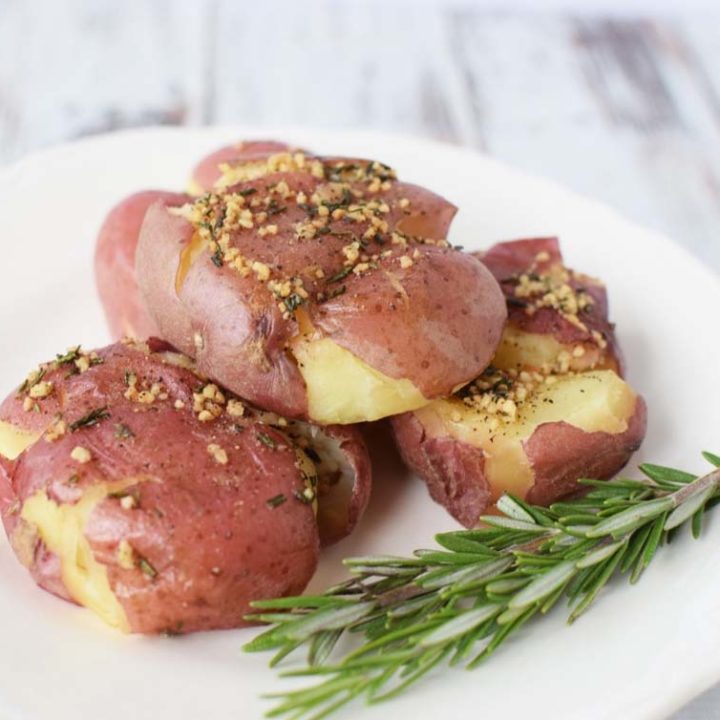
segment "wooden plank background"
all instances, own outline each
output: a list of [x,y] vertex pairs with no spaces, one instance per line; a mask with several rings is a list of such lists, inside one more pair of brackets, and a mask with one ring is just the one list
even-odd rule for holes
[[[146,124],[196,125],[209,123],[294,124],[334,127],[368,127],[423,135],[477,148],[531,172],[542,174],[607,202],[638,221],[663,231],[720,271],[720,17],[681,11],[677,16],[612,17],[561,12],[495,12],[470,4],[421,5],[407,1],[262,0],[251,3],[234,0],[62,0],[0,0],[0,163],[9,162],[34,149],[79,136]],[[675,720],[720,719],[720,689],[713,690],[680,712]]]
[[666,232],[720,271],[720,83],[720,18],[698,14],[652,18],[573,17],[567,14],[502,13],[461,6],[420,6],[405,2],[345,2],[334,0],[239,2],[235,0],[168,0],[152,2],[0,0],[0,162],[9,161],[35,148],[77,136],[124,127],[150,124],[259,123],[304,123],[319,126],[366,126],[424,135],[478,148],[527,170],[547,176],[606,201],[637,220]]

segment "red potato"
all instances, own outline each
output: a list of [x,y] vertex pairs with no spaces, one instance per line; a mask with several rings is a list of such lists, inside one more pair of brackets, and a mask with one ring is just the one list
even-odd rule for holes
[[99,295],[103,305],[113,339],[119,339],[125,336],[143,338],[157,335],[157,328],[144,307],[137,285],[135,267],[135,256],[140,229],[148,207],[160,199],[170,205],[181,205],[187,200],[187,196],[163,191],[147,190],[131,195],[112,209],[106,218],[98,236],[95,255],[95,276]]
[[600,282],[565,269],[555,238],[500,243],[483,256],[501,285],[508,301],[508,323],[493,363],[483,374],[453,396],[391,419],[396,440],[406,464],[424,479],[432,497],[468,528],[477,524],[479,518],[503,492],[509,492],[535,503],[547,505],[578,490],[578,477],[609,478],[620,470],[639,446],[646,430],[646,404],[619,376],[620,356],[612,327],[607,318],[607,297]]
[[450,203],[422,188],[397,181],[391,169],[371,161],[316,158],[302,153],[280,153],[227,165],[213,192],[178,211],[159,201],[148,210],[140,236],[137,257],[138,284],[162,336],[196,359],[199,369],[252,402],[290,417],[307,418],[323,424],[365,422],[424,405],[470,380],[487,365],[499,341],[506,311],[497,283],[479,260],[450,248],[444,239],[455,209]]
[[183,632],[242,626],[251,600],[300,593],[314,573],[321,539],[329,543],[347,534],[362,513],[369,495],[370,465],[361,437],[353,428],[315,428],[259,412],[196,374],[189,359],[170,350],[163,342],[117,344],[87,355],[76,348],[31,374],[23,386],[0,405],[0,512],[14,551],[41,588],[90,608],[109,623],[125,631],[144,633]]

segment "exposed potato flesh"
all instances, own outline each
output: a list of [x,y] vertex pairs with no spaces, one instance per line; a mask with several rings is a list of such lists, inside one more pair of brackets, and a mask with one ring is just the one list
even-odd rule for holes
[[466,404],[459,398],[437,401],[417,411],[416,415],[429,436],[440,437],[449,435],[461,441],[482,449],[485,455],[487,477],[495,499],[507,491],[523,497],[534,483],[534,476],[522,445],[541,424],[563,422],[589,433],[600,432],[615,434],[625,432],[635,407],[636,396],[629,386],[612,370],[597,370],[573,375],[560,376],[553,384],[543,383],[518,407],[515,419],[510,422]]
[[493,365],[499,369],[530,368],[539,369],[543,367],[554,368],[564,353],[567,357],[566,361],[569,369],[577,371],[614,365],[612,359],[605,356],[601,349],[594,345],[584,344],[568,345],[560,343],[555,337],[549,334],[525,332],[508,323],[504,330],[500,344],[493,359]]
[[14,460],[27,448],[39,439],[40,433],[35,432],[23,429],[4,421],[0,421],[0,455],[9,460]]
[[[87,489],[76,504],[58,504],[49,498],[45,490],[40,490],[23,503],[21,514],[22,519],[36,528],[46,547],[60,559],[62,579],[71,597],[79,604],[92,610],[110,625],[128,633],[130,628],[125,613],[110,586],[106,566],[96,561],[91,547],[84,534],[84,529],[93,510],[111,492],[116,492],[136,482],[136,478],[116,483],[96,485]],[[128,558],[118,557],[119,564],[127,563]]]
[[291,347],[307,389],[308,413],[313,420],[321,424],[346,424],[365,421],[370,421],[423,407],[429,402],[408,379],[393,379],[377,371],[329,338],[312,339],[304,335],[293,340]]

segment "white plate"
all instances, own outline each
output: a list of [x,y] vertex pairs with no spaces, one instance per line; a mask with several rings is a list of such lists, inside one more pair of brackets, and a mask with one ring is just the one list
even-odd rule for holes
[[[396,166],[403,178],[429,186],[461,206],[450,239],[469,248],[481,248],[503,238],[559,233],[568,263],[607,280],[612,310],[628,362],[630,380],[647,398],[650,414],[647,441],[634,461],[648,460],[701,470],[700,449],[720,451],[720,332],[716,321],[720,300],[718,279],[669,240],[627,222],[606,207],[574,195],[546,181],[530,178],[471,151],[425,141],[373,134],[282,129],[213,129],[196,130],[152,129],[90,139],[49,150],[0,173],[0,232],[3,254],[0,288],[0,389],[3,395],[36,363],[79,341],[91,348],[109,340],[95,293],[91,262],[96,229],[110,206],[126,194],[144,187],[181,188],[195,160],[216,146],[237,138],[277,137],[326,153],[372,156]],[[482,714],[506,718],[551,717],[555,719],[662,718],[720,678],[720,568],[717,558],[720,522],[714,518],[700,542],[684,538],[663,551],[637,587],[615,582],[586,617],[568,629],[561,611],[531,626],[475,673],[445,669],[392,703],[369,708],[353,705],[337,718],[364,720],[393,717],[460,719]],[[253,630],[209,633],[176,639],[125,637],[107,628],[91,614],[37,590],[2,539],[0,553],[0,717],[15,720],[99,718],[103,720],[258,718],[268,706],[258,694],[290,685],[266,668],[267,656],[240,653]],[[457,527],[427,496],[423,484],[408,477],[386,443],[370,510],[356,534],[326,553],[312,587],[318,588],[343,576],[340,558],[353,554],[406,552],[431,545],[433,533]]]

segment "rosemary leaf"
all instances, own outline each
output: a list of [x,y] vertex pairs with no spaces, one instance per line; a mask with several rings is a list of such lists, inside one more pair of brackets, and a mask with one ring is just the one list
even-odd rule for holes
[[[482,517],[483,527],[437,535],[439,549],[418,549],[412,557],[382,556],[350,558],[344,562],[353,576],[319,595],[254,602],[252,620],[270,623],[270,628],[246,645],[246,651],[274,650],[273,666],[304,645],[308,652],[307,665],[281,675],[318,677],[318,685],[272,695],[278,703],[267,715],[295,720],[320,720],[357,697],[376,704],[404,692],[441,663],[476,668],[534,617],[542,617],[564,597],[570,599],[569,623],[576,622],[617,574],[630,572],[629,581],[635,583],[676,529],[690,523],[695,538],[699,535],[705,513],[720,502],[720,469],[701,477],[667,467],[645,464],[641,468],[647,480],[581,481],[592,489],[582,497],[541,508],[507,495],[498,501],[499,515]],[[704,453],[704,458],[718,469],[720,456]],[[351,647],[338,651],[340,640],[352,641]]]

